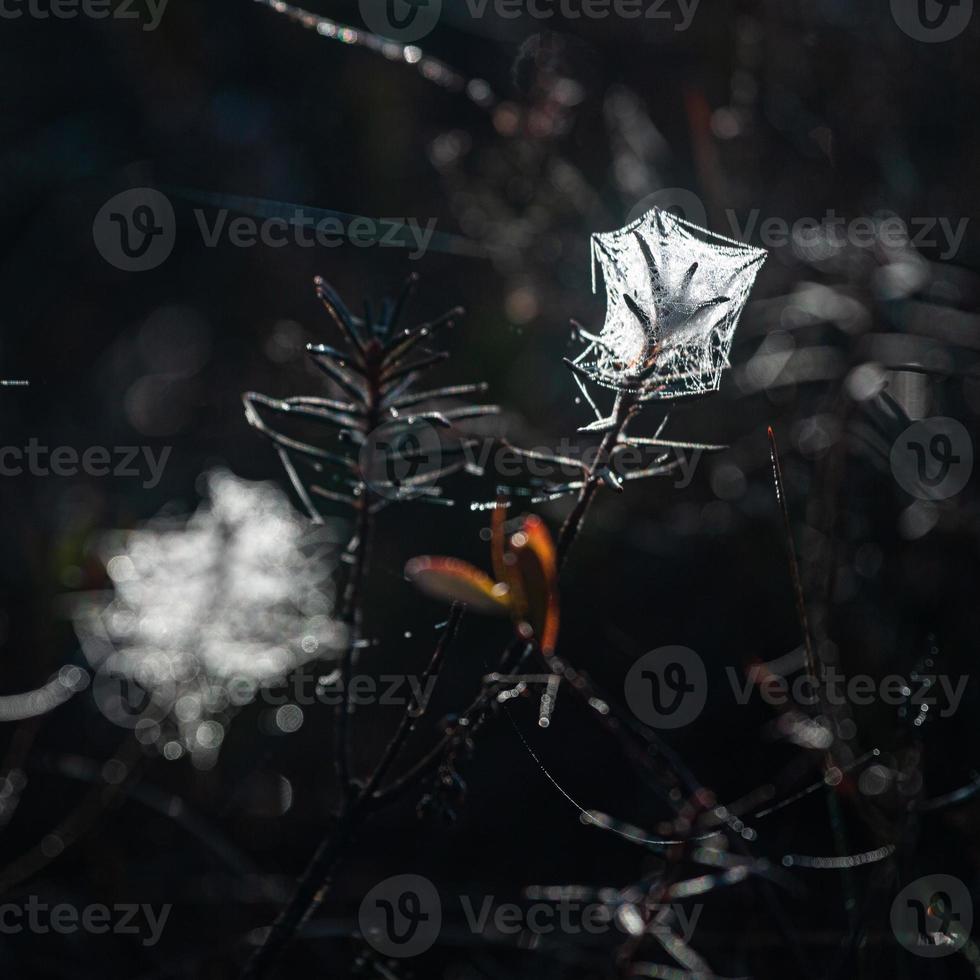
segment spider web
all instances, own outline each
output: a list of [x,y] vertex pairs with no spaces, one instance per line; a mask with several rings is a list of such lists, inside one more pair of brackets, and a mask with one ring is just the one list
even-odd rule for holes
[[605,324],[597,337],[583,332],[589,346],[574,360],[597,383],[616,390],[640,392],[645,399],[666,399],[716,390],[728,359],[734,332],[759,268],[767,252],[716,234],[656,207],[619,231],[592,235],[593,286],[596,290],[596,262],[600,266],[608,297]]

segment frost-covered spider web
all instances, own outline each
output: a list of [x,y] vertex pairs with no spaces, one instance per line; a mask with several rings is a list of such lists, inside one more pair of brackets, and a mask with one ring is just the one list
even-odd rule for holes
[[604,325],[598,336],[583,333],[589,344],[575,361],[597,383],[616,390],[640,392],[644,399],[666,399],[716,390],[728,359],[734,332],[757,273],[767,252],[716,234],[656,207],[620,231],[592,235],[594,292],[596,287],[595,266],[598,261],[607,292],[607,309]]

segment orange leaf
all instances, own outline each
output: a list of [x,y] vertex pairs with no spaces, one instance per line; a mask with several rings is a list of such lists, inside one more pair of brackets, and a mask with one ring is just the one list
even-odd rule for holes
[[510,541],[521,577],[523,594],[526,598],[528,615],[536,638],[544,654],[550,657],[556,645],[559,625],[559,609],[557,565],[556,553],[551,536],[544,522],[536,516],[532,515],[525,519],[520,530],[512,536]]
[[503,500],[498,499],[498,504],[493,513],[491,543],[491,554],[493,570],[499,582],[505,583],[509,591],[509,601],[511,613],[518,622],[525,617],[527,609],[522,580],[516,565],[516,557],[508,547],[505,529],[507,506]]
[[500,615],[509,614],[510,606],[506,587],[496,583],[482,571],[464,561],[454,558],[434,556],[420,556],[409,561],[405,567],[405,576],[422,591],[432,597],[451,602],[460,602],[479,612]]

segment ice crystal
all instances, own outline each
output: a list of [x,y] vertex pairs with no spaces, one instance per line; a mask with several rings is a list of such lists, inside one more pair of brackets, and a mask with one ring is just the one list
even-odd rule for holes
[[[74,621],[87,658],[98,671],[94,689],[97,703],[112,720],[135,728],[145,743],[178,739],[178,751],[170,744],[168,758],[188,752],[205,759],[215,756],[225,730],[220,722],[264,688],[282,682],[289,671],[313,659],[332,656],[344,641],[344,630],[332,617],[331,563],[324,557],[335,545],[328,528],[314,528],[296,514],[283,493],[273,485],[242,480],[223,470],[207,474],[208,498],[190,518],[158,520],[108,542],[107,568],[115,589],[110,599],[91,597],[81,603]],[[151,706],[138,719],[121,715],[122,698],[112,684],[137,684]]]
[[619,231],[592,235],[593,287],[595,291],[595,266],[598,261],[607,292],[606,320],[598,337],[582,332],[589,344],[574,362],[586,378],[616,390],[640,393],[643,399],[666,399],[716,390],[728,359],[734,333],[757,272],[765,258],[765,251],[715,234],[656,207]]

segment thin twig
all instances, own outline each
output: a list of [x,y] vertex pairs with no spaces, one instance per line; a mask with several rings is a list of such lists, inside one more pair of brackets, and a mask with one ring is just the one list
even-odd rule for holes
[[815,660],[807,617],[806,606],[796,552],[793,540],[790,518],[782,475],[781,464],[773,428],[768,426],[768,437],[775,489],[783,523],[784,539],[794,592],[794,596],[802,632],[807,671],[811,684],[817,680]]
[[352,794],[352,767],[349,725],[351,710],[351,677],[353,666],[354,652],[360,642],[362,629],[361,600],[368,559],[373,520],[365,488],[359,499],[357,528],[352,543],[356,542],[352,559],[353,563],[341,602],[340,619],[347,624],[350,632],[341,660],[340,677],[342,700],[335,714],[335,762],[342,800],[348,801]]
[[608,465],[613,452],[628,423],[637,410],[637,402],[629,393],[619,392],[613,410],[613,425],[605,434],[595,459],[589,471],[576,503],[561,529],[557,545],[557,555],[559,567],[563,564],[572,545],[582,525],[590,505],[601,482],[601,470]]
[[[267,975],[297,933],[321,905],[330,889],[332,877],[357,833],[370,816],[395,799],[398,794],[378,796],[375,792],[409,736],[428,708],[428,704],[414,701],[407,703],[397,729],[373,773],[363,785],[351,784],[354,791],[351,797],[343,804],[335,825],[322,840],[299,880],[293,894],[271,928],[262,946],[253,954],[242,975],[242,980],[256,980]],[[462,615],[462,607],[454,606],[436,649],[423,677],[437,676],[456,632]]]

